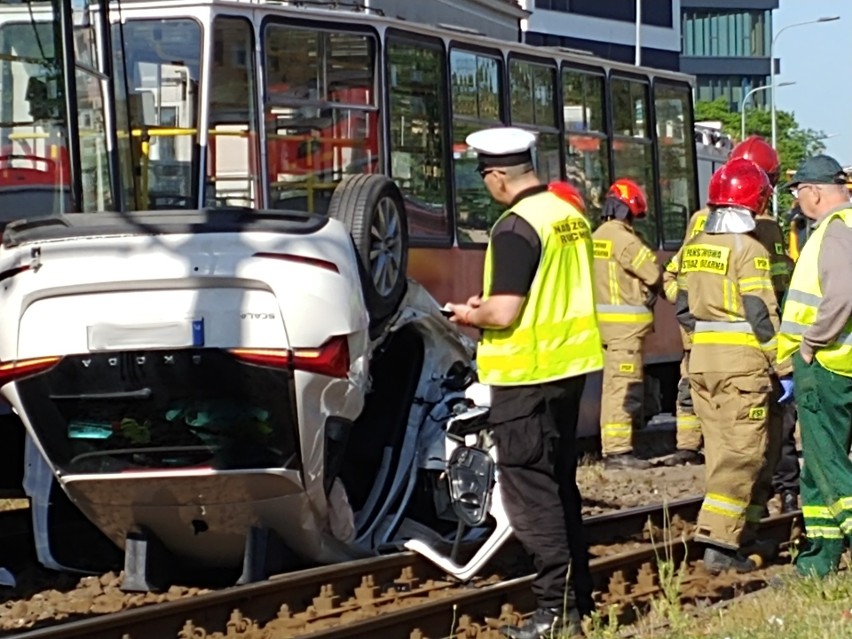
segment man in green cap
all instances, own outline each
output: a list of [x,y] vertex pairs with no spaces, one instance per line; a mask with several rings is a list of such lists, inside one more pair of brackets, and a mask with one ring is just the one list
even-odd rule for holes
[[[797,569],[800,574],[823,576],[837,569],[846,539],[852,542],[852,461],[848,458],[852,436],[852,208],[843,170],[837,161],[827,155],[818,155],[804,161],[787,187],[798,201],[802,214],[814,222],[814,228],[797,261],[784,307],[778,342],[778,362],[793,358],[793,376],[801,428],[804,464],[800,480],[803,512],[809,544],[797,557]],[[793,386],[785,385],[785,399],[789,399]]]

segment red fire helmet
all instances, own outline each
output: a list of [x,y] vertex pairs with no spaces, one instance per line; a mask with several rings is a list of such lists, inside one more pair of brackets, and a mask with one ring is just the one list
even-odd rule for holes
[[731,160],[716,171],[711,178],[709,185],[708,206],[736,206],[748,209],[754,214],[759,214],[764,210],[769,201],[772,191],[772,187],[766,174],[757,164],[747,159],[740,158]]
[[553,181],[548,184],[548,190],[556,196],[572,205],[581,213],[585,213],[585,202],[579,190],[570,183],[561,181]]
[[625,178],[619,178],[611,186],[606,197],[612,197],[626,204],[630,212],[633,217],[641,217],[647,213],[647,201],[644,192],[640,186],[632,180]]
[[777,183],[780,169],[780,162],[778,154],[769,143],[759,136],[754,135],[747,138],[735,146],[731,152],[728,160],[741,159],[750,160],[759,166],[767,175],[772,186]]

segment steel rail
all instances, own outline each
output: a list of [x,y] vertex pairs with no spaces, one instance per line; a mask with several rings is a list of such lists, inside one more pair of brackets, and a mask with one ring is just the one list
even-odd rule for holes
[[[516,610],[531,611],[535,606],[530,589],[533,577],[526,576],[480,588],[403,610],[387,612],[374,618],[338,626],[322,631],[299,635],[300,639],[367,639],[379,636],[433,638],[458,636],[453,626],[464,616],[476,619],[490,618],[495,621],[501,614],[504,605],[509,604]],[[640,548],[616,555],[591,560],[591,568],[594,580],[599,585],[607,582],[619,572],[638,572],[649,562],[659,559],[661,550],[658,544],[647,544]],[[795,519],[801,515],[800,510],[764,519],[761,524],[762,536],[783,544],[789,540],[789,533]],[[676,565],[685,559],[697,559],[702,548],[691,536],[671,544],[668,548],[668,556]],[[635,591],[646,596],[654,590],[639,586]],[[482,624],[472,624],[484,630],[489,626]],[[479,633],[472,632],[466,636],[479,637]]]
[[[365,584],[364,580],[368,575],[374,588],[400,581],[400,574],[408,570],[419,581],[444,577],[438,568],[416,553],[404,552],[279,575],[263,582],[224,589],[216,592],[110,614],[84,618],[18,634],[19,639],[71,639],[77,637],[92,639],[137,639],[177,637],[189,620],[196,627],[224,629],[232,618],[233,611],[238,609],[243,617],[262,623],[276,618],[282,606],[287,605],[292,610],[302,610],[314,600],[325,585],[331,584],[337,594],[348,593]],[[666,505],[646,506],[588,517],[583,522],[588,539],[594,543],[640,536],[649,521],[659,526],[667,518],[693,519],[701,505],[701,497],[676,500]],[[452,605],[447,603],[451,598],[439,595],[440,587],[428,595],[451,609],[458,601],[465,606],[482,604],[503,587],[509,589],[513,598],[521,597],[520,590],[528,590],[530,578],[524,577],[499,584],[471,588],[454,584],[451,590]],[[610,566],[626,560],[617,555],[594,561],[595,565]],[[424,607],[416,593],[409,598],[412,604],[410,615]],[[385,624],[383,617],[401,613],[383,612],[370,621],[374,624]],[[347,625],[341,632],[362,627],[359,623]]]

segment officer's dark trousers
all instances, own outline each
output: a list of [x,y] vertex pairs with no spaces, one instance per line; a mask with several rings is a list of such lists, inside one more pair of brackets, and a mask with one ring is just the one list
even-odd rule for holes
[[800,466],[795,437],[795,431],[797,419],[797,412],[794,403],[783,406],[783,413],[781,447],[781,454],[773,478],[773,488],[777,494],[790,493],[799,494],[799,488]]
[[593,608],[591,578],[588,563],[588,552],[582,532],[581,502],[576,480],[576,448],[575,443],[580,399],[585,381],[583,376],[539,386],[541,397],[528,414],[508,421],[494,423],[493,435],[497,446],[500,479],[505,507],[516,536],[525,549],[532,557],[537,573],[532,588],[539,607],[577,607],[581,613],[589,613]]

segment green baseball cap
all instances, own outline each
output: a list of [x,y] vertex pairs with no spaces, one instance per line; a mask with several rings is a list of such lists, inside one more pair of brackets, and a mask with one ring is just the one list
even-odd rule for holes
[[806,159],[800,165],[790,181],[783,186],[784,189],[789,189],[796,186],[801,183],[814,184],[844,184],[846,180],[843,168],[835,159],[827,155],[820,154]]

